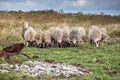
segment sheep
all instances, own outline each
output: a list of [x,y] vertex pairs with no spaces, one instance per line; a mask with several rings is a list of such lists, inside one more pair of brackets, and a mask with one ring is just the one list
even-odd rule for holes
[[42,30],[39,30],[36,35],[35,38],[35,40],[38,48],[39,47],[40,48],[41,47],[42,48],[43,47],[43,43],[44,35],[43,37],[44,34]]
[[102,41],[108,41],[106,40],[110,38],[108,34],[107,35],[107,31],[106,28],[100,28],[100,30],[102,34],[101,42]]
[[62,45],[63,46],[65,47],[70,45],[70,38],[69,40],[70,28],[67,26],[66,26],[62,28],[63,32]]
[[88,37],[90,41],[90,36],[91,32],[95,29],[99,29],[98,26],[93,25],[89,27],[88,36]]
[[70,31],[69,40],[70,38],[70,45],[74,47],[77,47],[79,42],[81,38],[79,29],[74,27],[72,27]]
[[44,39],[45,47],[51,47],[51,45],[52,39],[50,30],[46,30],[44,33]]
[[89,35],[88,33],[89,37],[90,43],[94,44],[95,43],[98,48],[100,44],[100,42],[102,37],[100,29],[96,26],[91,26],[89,29]]
[[84,28],[82,27],[78,27],[79,30],[81,35],[79,36],[82,37],[81,41],[80,41],[82,44],[84,39],[85,41],[86,32]]
[[29,27],[27,22],[24,22],[22,30],[22,36],[23,38],[26,42],[28,46],[33,46],[33,45],[35,41],[36,32],[33,27]]
[[63,30],[61,28],[57,27],[54,27],[50,29],[52,38],[54,41],[54,46],[55,46],[56,42],[59,47],[61,47],[61,46],[63,35]]

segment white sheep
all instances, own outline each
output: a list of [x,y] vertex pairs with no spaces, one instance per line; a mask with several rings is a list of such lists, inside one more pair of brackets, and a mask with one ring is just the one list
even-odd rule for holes
[[65,47],[70,45],[70,41],[69,37],[70,33],[70,28],[67,26],[66,26],[62,28],[63,32],[62,45]]
[[42,30],[39,30],[36,35],[35,38],[37,45],[37,47],[43,47],[43,41],[44,37],[43,39],[44,35]]
[[44,39],[45,47],[51,47],[51,45],[52,39],[50,30],[46,30],[45,32],[44,30]]
[[79,42],[81,41],[82,37],[79,35],[81,35],[79,29],[75,27],[72,27],[70,31],[69,40],[70,38],[70,45],[74,47],[77,47]]
[[86,32],[84,28],[85,27],[78,27],[78,28],[80,32],[80,37],[82,37],[81,41],[80,41],[82,44],[84,39],[85,41]]
[[94,44],[95,43],[98,48],[100,44],[100,42],[102,37],[101,32],[99,28],[100,27],[95,26],[91,26],[89,29],[89,34],[88,32],[90,43]]
[[28,46],[33,46],[33,45],[35,41],[36,32],[33,27],[29,27],[27,22],[24,22],[22,30],[22,36],[23,38],[26,42]]
[[106,41],[110,38],[107,32],[107,29],[105,28],[100,28],[101,34],[102,32],[102,37],[101,41]]
[[59,47],[63,46],[61,45],[63,36],[63,30],[62,29],[58,27],[55,27],[50,29],[51,30],[51,34],[52,38],[54,40],[54,44],[55,46],[56,42]]

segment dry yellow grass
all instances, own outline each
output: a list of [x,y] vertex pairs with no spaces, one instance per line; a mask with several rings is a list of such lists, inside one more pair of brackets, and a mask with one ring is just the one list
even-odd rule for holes
[[10,11],[11,12],[0,11],[0,18],[1,16],[0,23],[0,43],[8,43],[18,41],[23,41],[23,39],[21,37],[21,32],[22,24],[25,20],[26,21],[28,22],[30,26],[34,27],[37,32],[40,29],[45,30],[51,27],[57,26],[61,27],[66,26],[84,26],[87,31],[89,27],[89,26],[94,25],[98,25],[100,27],[106,27],[110,35],[116,37],[114,36],[120,37],[120,16],[116,16],[100,15],[88,15],[78,14],[73,14],[69,13],[65,14],[58,13],[51,10],[47,10],[49,11],[40,11],[36,12],[32,11],[30,12],[26,12],[18,11],[20,12]]

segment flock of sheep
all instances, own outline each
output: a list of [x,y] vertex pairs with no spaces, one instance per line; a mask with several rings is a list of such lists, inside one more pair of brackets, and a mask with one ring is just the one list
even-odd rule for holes
[[[66,26],[62,28],[58,27],[53,27],[45,31],[41,30],[40,29],[37,33],[34,29],[34,28],[29,26],[27,22],[24,22],[23,25],[22,32],[22,36],[23,38],[26,42],[28,46],[46,47],[51,47],[52,44],[54,44],[54,46],[61,47],[77,47],[79,43],[83,43],[84,39],[85,41],[86,36],[86,32],[84,28],[85,27],[70,27]],[[90,27],[88,31],[88,38],[91,44],[95,44],[97,47],[101,44],[99,43],[105,40],[106,41],[109,37],[107,33],[107,32],[106,28],[100,28],[94,25],[90,26]]]

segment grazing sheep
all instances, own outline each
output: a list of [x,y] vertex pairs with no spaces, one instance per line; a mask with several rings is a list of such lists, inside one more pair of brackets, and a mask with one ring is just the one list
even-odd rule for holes
[[79,29],[78,28],[72,27],[70,33],[69,37],[70,41],[70,45],[74,47],[77,47],[80,40],[81,39]]
[[102,36],[101,37],[101,32],[97,26],[91,26],[89,29],[89,35],[88,33],[90,42],[91,43],[93,44],[94,42],[98,48],[99,47]]
[[89,27],[88,35],[89,41],[90,39],[90,34],[94,31],[92,30],[99,29],[98,26],[93,25]]
[[62,44],[63,42],[62,46],[66,47],[70,45],[70,38],[69,40],[70,28],[67,26],[66,26],[62,28],[63,32]]
[[84,28],[82,27],[77,28],[79,29],[80,33],[80,37],[82,37],[81,41],[80,41],[82,44],[84,39],[85,41],[86,32]]
[[36,31],[31,27],[29,27],[27,22],[24,22],[22,32],[22,36],[25,41],[28,42],[28,46],[33,46],[33,44],[35,41]]
[[61,46],[63,35],[63,30],[61,28],[57,27],[53,27],[52,29],[51,27],[51,34],[52,38],[54,41],[54,46],[57,42],[57,44],[60,48]]
[[108,36],[106,28],[100,28],[100,30],[102,34],[101,42],[102,41],[107,41],[108,38],[109,40],[109,34]]
[[50,30],[46,30],[44,33],[44,39],[45,47],[51,47],[52,37],[51,39],[51,34]]
[[43,39],[44,35],[43,37],[43,31],[41,30],[39,30],[36,35],[35,38],[37,45],[37,47],[43,47]]

